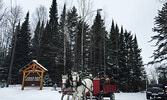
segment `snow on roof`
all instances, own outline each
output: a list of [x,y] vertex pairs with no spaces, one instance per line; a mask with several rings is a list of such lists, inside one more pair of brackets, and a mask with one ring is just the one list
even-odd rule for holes
[[48,71],[46,68],[39,63],[38,64],[37,60],[31,60],[40,66],[42,68],[47,71]]

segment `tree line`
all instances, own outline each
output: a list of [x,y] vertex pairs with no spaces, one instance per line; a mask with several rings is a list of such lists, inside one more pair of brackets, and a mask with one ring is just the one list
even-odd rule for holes
[[[27,12],[26,16],[22,24],[19,20],[18,20],[12,31],[8,32],[12,35],[9,44],[7,48],[5,48],[1,37],[0,44],[0,56],[0,65],[0,80],[6,80],[6,82],[8,77],[11,84],[21,84],[22,80],[22,73],[19,72],[19,70],[31,61],[35,59],[42,65],[48,69],[47,78],[50,82],[45,82],[47,86],[51,83],[55,83],[60,85],[61,81],[61,74],[70,74],[71,71],[77,71],[81,77],[87,76],[91,73],[95,77],[98,73],[102,72],[109,76],[113,78],[115,83],[117,86],[119,91],[130,92],[135,92],[140,91],[145,89],[146,79],[146,75],[142,60],[141,54],[141,50],[138,46],[137,37],[130,32],[123,28],[123,25],[120,29],[117,24],[112,19],[112,24],[109,32],[106,31],[105,23],[101,16],[100,12],[97,13],[93,21],[93,26],[83,20],[82,16],[78,16],[77,9],[75,6],[68,10],[66,8],[66,3],[61,13],[60,19],[58,16],[57,1],[53,0],[49,12],[49,19],[47,20],[40,19],[36,22],[37,24],[33,27],[34,31],[32,33],[30,25],[29,12]],[[10,77],[9,74],[10,68],[12,68]],[[81,43],[83,43],[83,50],[81,49],[82,47]],[[83,59],[83,67],[81,63]]]
[[[158,78],[158,82],[162,84],[167,85],[166,79],[167,71],[167,66],[166,62],[167,58],[166,56],[167,52],[166,43],[167,45],[167,38],[166,36],[167,32],[166,27],[167,29],[167,4],[166,0],[160,0],[164,3],[161,9],[159,11],[158,9],[158,14],[155,18],[154,26],[155,25],[153,28],[153,32],[155,32],[155,33],[151,38],[151,42],[154,41],[155,43],[155,45],[153,46],[157,47],[154,51],[152,57],[154,59],[147,64],[154,65],[157,73]],[[152,82],[152,83],[156,83],[157,80],[153,79]]]

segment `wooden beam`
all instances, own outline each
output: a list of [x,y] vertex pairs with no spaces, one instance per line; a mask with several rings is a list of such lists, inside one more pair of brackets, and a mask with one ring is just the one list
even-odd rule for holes
[[25,78],[25,71],[23,74],[22,86],[22,90],[24,90],[24,86]]
[[41,74],[41,79],[40,86],[40,90],[42,90],[43,84],[43,71]]
[[32,72],[28,72],[28,74],[24,77],[27,78],[27,76]]
[[39,73],[38,71],[37,73],[40,77],[42,80],[42,77]]

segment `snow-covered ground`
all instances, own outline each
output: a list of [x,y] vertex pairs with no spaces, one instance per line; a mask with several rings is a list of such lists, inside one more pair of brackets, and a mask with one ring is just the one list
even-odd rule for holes
[[[8,88],[0,88],[0,100],[61,100],[61,94],[56,91],[51,87],[43,87],[43,90],[39,90],[39,88],[26,88],[23,90],[21,90],[21,85],[16,85],[18,86],[11,86]],[[118,100],[146,100],[146,98],[145,93],[115,93],[115,99]],[[72,97],[70,97],[70,100],[72,100]],[[66,95],[64,99],[65,100],[66,100]],[[107,100],[107,98],[104,99]]]

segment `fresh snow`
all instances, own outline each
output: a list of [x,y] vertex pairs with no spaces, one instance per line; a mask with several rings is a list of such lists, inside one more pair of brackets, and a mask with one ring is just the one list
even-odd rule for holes
[[33,62],[34,62],[44,69],[44,70],[48,71],[46,68],[39,63],[38,62],[37,60],[33,60]]
[[[54,87],[43,87],[43,90],[39,90],[39,88],[26,88],[25,86],[24,90],[21,90],[21,85],[14,85],[13,87],[13,85],[8,88],[0,88],[0,100],[61,100],[61,95],[58,91],[61,89],[59,87],[56,92],[53,88]],[[146,100],[145,92],[141,93],[115,93],[115,100]],[[64,100],[66,100],[67,96],[66,97],[65,95]],[[105,98],[105,100],[110,100],[107,98]],[[70,100],[72,100],[72,97],[70,97]]]

